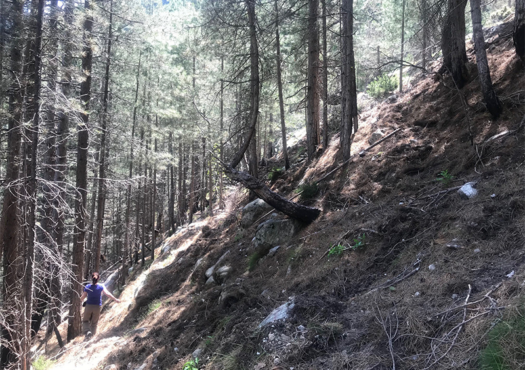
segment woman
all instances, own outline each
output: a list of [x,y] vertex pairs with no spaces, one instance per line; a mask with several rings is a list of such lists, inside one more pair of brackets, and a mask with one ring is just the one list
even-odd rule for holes
[[100,277],[99,272],[92,272],[92,284],[88,284],[84,289],[81,299],[82,302],[87,296],[87,301],[83,305],[85,308],[82,321],[83,325],[83,333],[87,336],[95,335],[102,305],[102,294],[106,295],[119,304],[120,300],[116,298],[107,290],[103,284],[97,284]]

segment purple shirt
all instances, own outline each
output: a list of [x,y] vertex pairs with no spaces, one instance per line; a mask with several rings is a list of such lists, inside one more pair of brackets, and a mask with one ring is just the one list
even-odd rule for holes
[[104,289],[104,285],[103,284],[99,284],[93,285],[94,284],[89,284],[84,288],[84,292],[87,292],[87,299],[86,304],[93,305],[97,305],[101,306],[102,304],[102,293]]

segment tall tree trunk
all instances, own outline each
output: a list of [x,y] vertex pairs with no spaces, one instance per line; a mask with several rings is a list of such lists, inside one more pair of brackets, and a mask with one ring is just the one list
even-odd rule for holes
[[[221,76],[220,99],[220,134],[220,159],[222,163],[224,160],[223,136],[222,135],[224,123],[224,82],[223,78],[224,68],[224,58],[225,57],[221,56]],[[223,209],[223,176],[222,171],[218,171],[219,179],[219,209]]]
[[[155,224],[155,216],[156,202],[157,184],[156,180],[157,172],[156,162],[153,165],[153,187],[151,193],[152,202],[151,213],[152,234],[151,253],[151,261],[153,261],[155,256],[154,256],[156,241],[156,236],[157,228]],[[155,155],[157,152],[157,137],[154,140],[154,147]]]
[[515,14],[514,27],[513,38],[514,44],[517,54],[525,64],[525,0],[515,0]]
[[341,133],[340,137],[342,154],[345,161],[350,158],[351,150],[351,145],[354,135],[358,128],[357,101],[355,66],[353,46],[353,0],[342,0],[342,67],[341,76],[342,98],[342,120]]
[[[53,215],[55,226],[53,237],[56,243],[57,258],[61,257],[64,244],[65,224],[65,217],[61,201],[67,197],[66,191],[64,186],[67,172],[67,139],[69,135],[69,114],[64,108],[58,109],[58,123],[56,137],[57,146],[56,153],[56,162],[54,174],[54,182],[56,185],[54,200]],[[57,328],[61,321],[61,309],[62,299],[61,282],[59,276],[60,270],[60,266],[55,266],[51,278],[51,302],[49,311],[48,326],[48,332],[54,331],[57,337],[58,342],[62,344],[62,339]],[[66,27],[63,49],[62,71],[62,80],[60,84],[62,89],[62,94],[67,100],[70,96],[72,78],[70,69],[73,61],[72,54],[73,47],[70,41],[72,32],[70,27]],[[64,8],[64,22],[69,25],[73,23],[74,19],[74,0],[66,0]]]
[[186,183],[185,185],[186,177],[186,164],[184,160],[182,137],[180,135],[178,139],[179,143],[179,159],[178,163],[179,165],[178,172],[179,170],[178,183],[178,188],[179,192],[178,201],[178,211],[179,223],[182,227],[185,221],[186,199]]
[[467,4],[467,0],[448,0],[448,8],[447,13],[443,27],[441,45],[443,57],[443,65],[441,69],[450,73],[457,87],[461,89],[465,84],[468,78],[465,64],[467,60],[465,41],[465,8]]
[[496,94],[493,88],[486,54],[485,43],[482,26],[482,17],[480,5],[480,0],[470,0],[471,12],[473,28],[473,36],[475,44],[476,57],[479,79],[484,98],[485,103],[489,111],[496,120],[504,109]]
[[31,163],[30,168],[30,177],[27,191],[29,204],[28,215],[28,241],[25,252],[24,290],[25,322],[25,330],[23,339],[21,364],[23,370],[31,368],[30,357],[30,351],[32,334],[31,331],[31,326],[33,304],[35,243],[36,215],[37,189],[37,180],[36,176],[37,168],[37,159],[40,117],[40,106],[41,78],[40,74],[41,64],[42,29],[45,0],[38,0],[37,8],[35,38],[33,54],[34,58],[34,72],[33,81],[34,87],[33,106],[32,111],[34,115],[32,127]]
[[191,171],[190,186],[189,209],[188,223],[191,224],[193,221],[193,215],[195,206],[196,178],[196,163],[197,159],[196,148],[195,140],[192,140],[192,145],[190,161],[191,159]]
[[403,91],[403,72],[404,54],[404,50],[405,22],[405,16],[406,0],[402,0],[402,15],[401,36],[401,46],[400,61],[399,88],[399,92],[402,93]]
[[89,0],[85,0],[85,7],[86,13],[83,28],[84,32],[83,37],[84,43],[82,55],[82,68],[84,76],[80,89],[80,97],[82,104],[82,110],[81,114],[82,122],[78,128],[78,145],[77,154],[76,187],[78,194],[75,200],[75,239],[72,265],[73,273],[73,279],[71,283],[72,292],[71,303],[69,314],[68,341],[72,340],[81,333],[81,308],[80,295],[82,287],[83,258],[86,232],[85,227],[85,210],[87,198],[87,162],[89,142],[89,132],[88,128],[89,120],[89,114],[91,95],[91,77],[93,50],[92,32],[93,24],[92,7]]
[[[53,183],[57,157],[56,140],[57,131],[55,125],[57,104],[56,103],[58,67],[57,59],[58,49],[58,0],[52,0],[50,6],[50,17],[49,22],[50,36],[48,44],[49,52],[51,56],[48,67],[48,88],[52,95],[49,102],[45,108],[46,112],[45,120],[46,136],[43,157],[44,167],[42,173],[43,180],[42,187],[43,199],[40,212],[42,214],[40,222],[42,231],[38,233],[40,242],[45,246],[45,249],[51,252],[54,258],[52,262],[45,262],[49,269],[50,277],[43,280],[41,289],[37,289],[37,294],[41,296],[35,301],[35,310],[32,321],[33,331],[37,332],[40,326],[45,311],[50,301],[54,299],[53,294],[50,289],[51,281],[59,268],[59,262],[60,256],[57,249],[56,243],[53,237],[56,225],[53,224],[53,208],[54,188],[59,184],[51,184]],[[49,324],[46,331],[46,338],[49,338],[53,333],[53,320],[48,320]],[[37,260],[43,258],[36,256]],[[50,306],[50,311],[54,308]]]
[[422,52],[421,50],[422,58],[422,67],[424,71],[426,68],[427,60],[427,56],[428,52],[427,51],[429,35],[429,28],[428,21],[429,23],[428,10],[428,0],[422,0],[420,6],[421,11],[422,31]]
[[279,12],[278,7],[277,0],[275,0],[276,26],[276,48],[277,78],[280,114],[283,155],[285,164],[285,168],[287,171],[290,167],[290,164],[288,155],[287,146],[286,130],[285,117],[284,102],[282,82],[281,69],[281,54],[280,45],[279,22]]
[[168,172],[167,184],[169,185],[168,215],[169,221],[169,228],[171,231],[171,233],[175,233],[176,229],[175,214],[175,195],[176,193],[175,184],[174,167],[173,162],[174,158],[173,141],[173,135],[171,131],[169,134],[169,144],[168,144],[170,156],[171,156],[171,160],[167,170]]
[[[131,256],[132,247],[130,242],[129,231],[131,212],[132,204],[131,206],[132,190],[131,182],[133,176],[134,146],[134,142],[137,118],[137,107],[140,83],[140,74],[142,53],[139,53],[139,60],[137,69],[136,80],[135,98],[134,103],[133,112],[132,127],[131,140],[129,162],[129,181],[126,194],[127,202],[125,220],[124,248],[125,250],[123,254],[122,265],[121,284],[124,285],[128,272],[127,264],[126,263],[128,255]],[[130,263],[132,263],[132,259],[130,256]],[[138,224],[138,219],[136,221]]]
[[103,108],[101,134],[99,170],[98,190],[97,211],[97,236],[95,248],[94,263],[94,271],[100,271],[100,262],[101,240],[103,228],[106,194],[105,183],[106,171],[106,138],[108,114],[109,87],[111,62],[112,42],[113,12],[113,0],[110,0],[110,10],[108,36],[107,55],[105,71],[103,100],[102,102]]
[[319,41],[318,14],[319,0],[309,0],[308,38],[308,78],[307,101],[307,120],[306,124],[307,146],[308,161],[311,162],[314,158],[315,153],[320,141],[319,118]]
[[322,6],[322,28],[323,50],[323,98],[322,96],[323,104],[323,148],[326,152],[328,145],[328,128],[329,130],[328,121],[328,66],[327,31],[327,13],[326,0],[321,0]]
[[21,159],[21,135],[23,96],[23,88],[19,81],[24,81],[22,61],[22,55],[24,43],[23,22],[24,6],[25,0],[13,0],[10,11],[11,34],[10,69],[14,76],[9,95],[9,105],[5,185],[3,198],[2,217],[0,227],[0,257],[3,252],[3,275],[4,279],[3,292],[4,321],[7,327],[2,327],[2,336],[5,341],[2,347],[1,364],[3,366],[15,361],[20,349],[19,345],[21,338],[19,338],[21,318],[16,312],[21,312],[20,301],[17,297],[20,292],[20,282],[18,276],[20,265],[18,242],[20,227],[19,200],[20,194],[18,182]]

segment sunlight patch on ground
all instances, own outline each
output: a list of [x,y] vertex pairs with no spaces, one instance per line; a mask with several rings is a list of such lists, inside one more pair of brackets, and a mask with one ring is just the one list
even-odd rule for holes
[[59,360],[51,369],[54,370],[92,370],[99,369],[104,366],[112,363],[105,361],[105,360],[108,355],[126,343],[126,340],[120,337],[116,336],[97,340],[97,337],[87,342],[82,342],[71,347],[66,355]]

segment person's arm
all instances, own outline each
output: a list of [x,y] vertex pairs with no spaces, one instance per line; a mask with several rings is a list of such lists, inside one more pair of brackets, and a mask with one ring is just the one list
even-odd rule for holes
[[87,298],[87,293],[88,292],[84,291],[81,296],[80,299],[81,302],[85,301],[83,300]]
[[105,286],[103,291],[104,293],[104,294],[111,298],[113,300],[117,302],[118,303],[122,302],[120,300],[120,299],[115,298],[106,288]]

